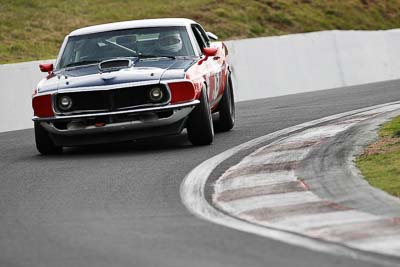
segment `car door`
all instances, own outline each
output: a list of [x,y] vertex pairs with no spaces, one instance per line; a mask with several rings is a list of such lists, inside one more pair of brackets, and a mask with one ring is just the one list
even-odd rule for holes
[[[222,69],[219,60],[220,57],[218,55],[213,57],[209,57],[208,60],[204,61],[202,64],[205,69],[205,73],[206,77],[205,77],[208,87],[208,95],[211,107],[213,108],[218,102],[221,90],[221,86],[222,82],[221,78],[222,74]],[[206,47],[210,47],[210,41],[203,29],[197,24],[193,24],[192,27],[193,32],[199,45],[200,49],[202,49]]]

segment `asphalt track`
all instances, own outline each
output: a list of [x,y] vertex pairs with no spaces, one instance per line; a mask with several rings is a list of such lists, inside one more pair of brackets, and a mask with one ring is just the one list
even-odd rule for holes
[[338,256],[316,252],[219,226],[199,219],[190,214],[181,203],[179,192],[180,184],[187,173],[201,162],[229,148],[262,135],[304,122],[331,115],[364,107],[400,100],[400,80],[381,83],[237,103],[237,124],[232,132],[217,134],[213,145],[204,147],[192,147],[184,135],[143,141],[134,143],[82,148],[67,149],[63,155],[47,157],[39,156],[35,149],[32,130],[0,133],[0,266],[233,266],[297,266],[378,266],[371,263],[358,261]]

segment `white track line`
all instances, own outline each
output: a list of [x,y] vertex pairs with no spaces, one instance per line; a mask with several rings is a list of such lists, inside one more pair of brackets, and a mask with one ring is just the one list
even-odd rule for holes
[[383,265],[392,266],[400,266],[392,261],[381,258],[345,247],[337,244],[328,242],[299,235],[281,230],[273,225],[260,226],[246,222],[223,213],[210,205],[205,196],[205,186],[210,175],[217,166],[227,159],[240,152],[254,147],[260,144],[307,127],[313,126],[324,122],[363,112],[372,112],[377,109],[394,110],[400,108],[400,101],[393,102],[369,107],[334,115],[320,119],[304,123],[265,135],[232,148],[213,157],[205,161],[193,169],[183,180],[180,187],[180,194],[182,202],[191,213],[205,220],[238,230],[266,237],[290,244],[307,248],[312,250],[330,253],[373,262]]

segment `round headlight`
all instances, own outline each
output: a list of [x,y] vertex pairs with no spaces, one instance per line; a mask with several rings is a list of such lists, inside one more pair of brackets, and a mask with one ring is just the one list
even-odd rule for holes
[[59,108],[64,111],[66,111],[70,109],[72,105],[72,99],[68,96],[62,96],[59,100]]
[[149,97],[152,102],[158,102],[162,100],[163,96],[163,92],[160,88],[156,87],[155,87],[151,89],[150,89],[149,93]]

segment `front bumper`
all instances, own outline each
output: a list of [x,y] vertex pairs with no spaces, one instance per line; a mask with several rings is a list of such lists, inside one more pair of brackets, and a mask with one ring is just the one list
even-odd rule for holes
[[[190,102],[165,106],[144,108],[139,109],[118,111],[87,114],[64,115],[57,115],[53,117],[43,118],[34,117],[33,120],[39,122],[49,133],[55,144],[65,146],[105,143],[130,140],[156,136],[179,134],[184,127],[186,118],[199,102],[198,99]],[[106,120],[111,122],[98,124],[94,123],[98,120]],[[123,121],[112,121],[121,116],[125,117]],[[69,125],[64,127],[59,127],[59,125]]]

